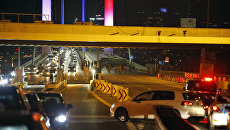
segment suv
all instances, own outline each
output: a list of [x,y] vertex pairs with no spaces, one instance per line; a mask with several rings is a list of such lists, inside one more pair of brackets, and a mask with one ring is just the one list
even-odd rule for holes
[[18,111],[22,110],[27,111],[29,112],[30,110],[30,106],[26,97],[24,94],[24,93],[20,88],[12,87],[6,86],[8,87],[0,87],[0,111]]
[[188,80],[188,83],[187,81],[185,88],[184,86],[184,90],[191,91],[196,91],[205,92],[216,93],[217,91],[217,87],[216,82],[211,79],[213,78],[202,78],[200,79],[194,79]]
[[69,114],[68,110],[72,108],[72,104],[65,104],[61,94],[59,93],[49,93],[46,92],[42,93],[37,93],[37,94],[41,101],[44,109],[46,113],[50,120],[51,129],[52,128],[57,128],[66,129],[67,125],[68,127],[69,119]]

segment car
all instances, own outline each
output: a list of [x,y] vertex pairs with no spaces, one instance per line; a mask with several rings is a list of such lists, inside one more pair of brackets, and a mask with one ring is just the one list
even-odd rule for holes
[[0,85],[3,85],[1,86],[6,85],[8,84],[8,80],[7,79],[4,75],[0,75]]
[[35,112],[40,114],[42,118],[43,116],[45,123],[48,128],[50,127],[50,122],[49,122],[50,120],[47,115],[38,96],[37,94],[33,92],[30,92],[25,94],[29,102],[31,108],[31,112]]
[[205,115],[205,109],[204,111],[202,101],[199,100],[191,93],[181,91],[171,90],[153,90],[151,91],[147,91],[140,94],[129,100],[121,102],[116,103],[111,106],[110,111],[111,116],[116,118],[120,121],[123,122],[128,121],[129,118],[140,118],[151,117],[152,115],[152,106],[155,105],[169,105],[175,108],[175,109],[178,113],[183,119],[187,119],[190,117],[198,117],[203,118]]
[[51,129],[52,128],[57,128],[66,129],[69,123],[70,117],[68,110],[71,109],[72,109],[72,104],[68,104],[66,105],[62,97],[62,94],[58,93],[54,93],[44,92],[42,93],[37,93],[38,96],[41,101],[43,107],[46,113],[50,120]]
[[29,113],[30,109],[30,106],[28,100],[25,95],[23,91],[19,88],[6,86],[4,87],[0,87],[0,111],[4,112],[5,111],[22,111],[20,110],[28,111]]
[[22,111],[9,111],[5,112],[0,112],[0,130],[48,130],[42,117],[37,113],[33,113]]
[[206,78],[202,78],[192,79],[188,80],[185,87],[184,86],[184,90],[191,91],[207,92],[214,93],[214,95],[217,91],[217,85],[215,81],[212,80],[214,79],[207,77]]
[[213,102],[209,107],[208,110],[207,125],[210,129],[214,129],[214,127],[219,126],[227,126],[228,119],[229,117],[230,101],[230,93],[228,92],[223,92],[217,95],[216,96]]

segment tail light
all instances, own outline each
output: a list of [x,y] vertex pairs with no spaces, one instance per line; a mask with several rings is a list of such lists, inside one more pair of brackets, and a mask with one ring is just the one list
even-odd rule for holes
[[204,105],[202,101],[201,104],[202,107]]
[[220,111],[220,108],[216,106],[212,106],[212,110],[216,112]]
[[41,118],[41,116],[37,113],[33,113],[32,116],[33,120],[37,122],[40,122]]
[[205,77],[204,80],[208,82],[210,82],[214,79],[207,77]]
[[181,105],[188,106],[186,105],[191,106],[193,105],[193,103],[188,101],[184,101],[184,103],[183,101]]
[[209,106],[207,104],[204,108],[204,110],[208,110]]

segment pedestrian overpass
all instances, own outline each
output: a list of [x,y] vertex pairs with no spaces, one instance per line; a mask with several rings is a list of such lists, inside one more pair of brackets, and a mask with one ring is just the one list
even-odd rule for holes
[[22,23],[0,22],[0,46],[32,46],[36,45],[45,46],[61,46],[84,47],[101,47],[124,48],[128,47],[139,48],[167,48],[174,47],[178,48],[189,47],[187,46],[198,48],[199,46],[220,45],[226,45],[230,44],[230,29],[221,29],[199,28],[187,28],[165,27],[144,27],[122,26],[96,26],[92,25],[58,24],[32,23]]

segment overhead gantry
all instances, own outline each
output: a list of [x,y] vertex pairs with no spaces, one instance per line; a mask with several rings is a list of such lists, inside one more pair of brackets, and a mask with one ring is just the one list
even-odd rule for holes
[[230,29],[218,29],[196,28],[187,28],[165,27],[148,27],[114,26],[104,26],[84,25],[64,24],[66,25],[58,24],[30,23],[22,23],[0,22],[0,45],[8,46],[13,45],[25,45],[58,46],[90,47],[104,47],[123,48],[128,47],[141,48],[180,47],[186,46],[203,45],[226,45],[230,44]]

